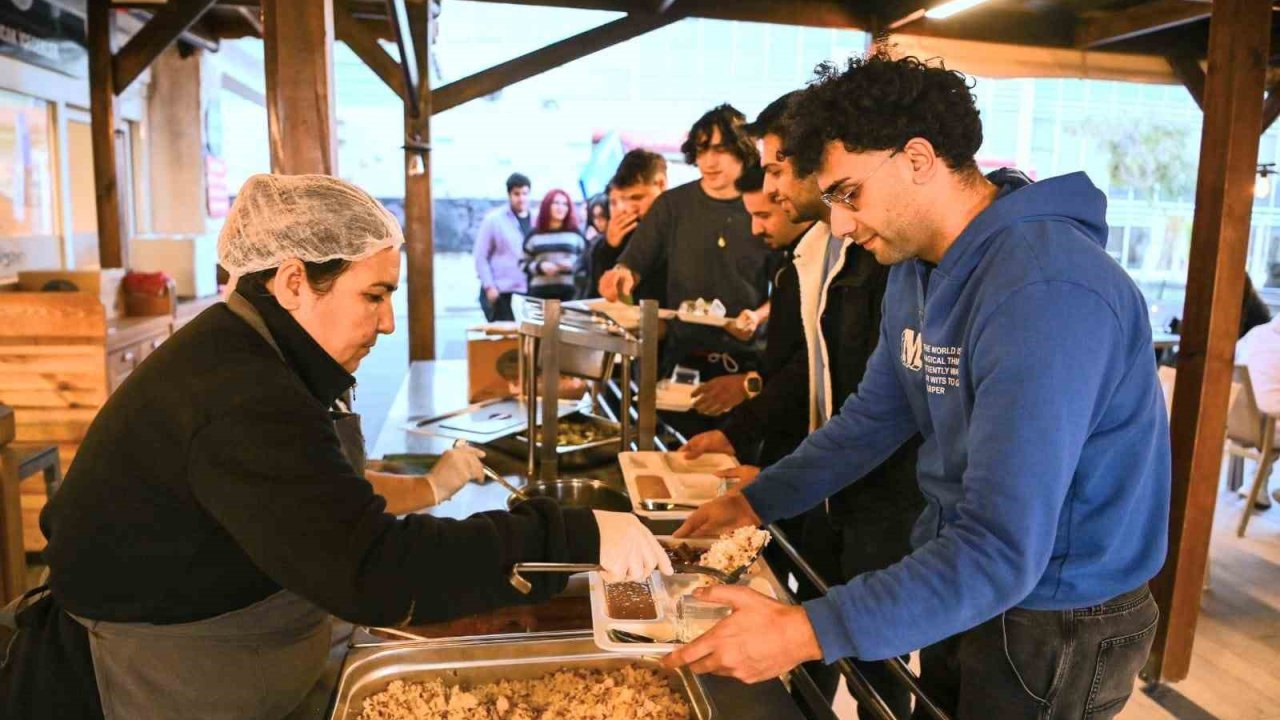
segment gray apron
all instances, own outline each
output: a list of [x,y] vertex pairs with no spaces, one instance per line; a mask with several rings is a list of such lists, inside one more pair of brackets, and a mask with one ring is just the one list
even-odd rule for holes
[[[328,613],[288,590],[283,590],[250,606],[198,622],[169,625],[138,623],[112,623],[75,618],[87,628],[95,676],[106,720],[132,720],[136,718],[198,718],[236,720],[280,720],[296,708],[315,705],[312,692],[330,660],[331,619]],[[363,472],[365,457],[359,418],[345,402],[332,412],[335,429],[348,459],[359,474]],[[227,306],[281,353],[257,310],[237,292],[228,297]]]

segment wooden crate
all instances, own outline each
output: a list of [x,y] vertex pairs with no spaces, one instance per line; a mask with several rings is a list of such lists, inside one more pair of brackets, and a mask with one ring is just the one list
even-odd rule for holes
[[100,269],[98,270],[44,270],[19,272],[18,277],[19,290],[27,292],[39,292],[48,282],[56,280],[65,280],[75,285],[80,291],[93,295],[106,311],[106,317],[109,321],[125,315],[123,294],[121,287],[125,273],[124,269]]

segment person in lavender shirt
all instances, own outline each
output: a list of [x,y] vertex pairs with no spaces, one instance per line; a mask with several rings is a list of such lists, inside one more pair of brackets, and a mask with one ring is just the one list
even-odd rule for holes
[[524,254],[524,241],[531,229],[532,220],[528,206],[531,183],[528,177],[514,172],[506,181],[508,204],[494,209],[485,216],[478,231],[473,251],[477,273],[481,284],[480,303],[488,322],[514,320],[511,305],[512,293],[524,293],[527,289],[527,277],[521,265]]

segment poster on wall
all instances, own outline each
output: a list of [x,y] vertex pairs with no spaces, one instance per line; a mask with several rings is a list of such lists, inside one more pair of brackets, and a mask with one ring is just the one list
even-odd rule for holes
[[230,201],[227,180],[227,166],[223,160],[215,156],[205,154],[205,168],[207,203],[207,210],[210,218],[224,218],[229,210]]
[[69,10],[58,0],[0,0],[0,56],[6,56],[77,77],[87,76],[87,45],[86,22],[83,16]]

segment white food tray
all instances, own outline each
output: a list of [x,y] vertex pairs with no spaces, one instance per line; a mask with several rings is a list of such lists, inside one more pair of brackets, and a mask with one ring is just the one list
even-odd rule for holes
[[[599,312],[609,317],[620,326],[629,331],[634,331],[638,329],[641,321],[641,311],[639,305],[630,305],[617,301],[610,301],[602,299],[585,300],[567,301],[564,305],[581,309]],[[659,309],[658,314],[659,319],[670,319],[676,317],[675,311]]]
[[[639,655],[669,653],[681,645],[675,641],[678,633],[676,607],[679,597],[708,582],[703,575],[679,574],[664,578],[658,571],[653,573],[650,580],[658,617],[654,620],[616,620],[609,618],[603,580],[598,572],[591,572],[588,577],[592,612],[593,638],[596,645],[605,651]],[[758,558],[739,583],[774,599],[786,596],[780,592],[777,580],[762,558]],[[709,538],[673,538],[669,536],[657,536],[658,541],[666,546],[684,543],[703,552],[715,541]],[[617,643],[609,637],[609,629],[617,629],[650,637],[660,641],[656,643]]]
[[700,504],[712,499],[718,495],[717,489],[723,485],[723,479],[715,476],[714,472],[735,468],[739,464],[734,457],[725,454],[713,453],[705,454],[692,461],[686,459],[683,452],[664,452],[649,451],[619,453],[619,460],[627,492],[631,500],[633,511],[639,516],[655,520],[684,520],[692,510],[649,511],[642,508],[641,502],[646,496],[642,495],[637,478],[644,475],[653,475],[661,478],[670,495],[669,500]]
[[723,328],[734,322],[736,318],[696,314],[677,311],[676,318],[682,322],[686,323],[710,326],[719,328]]

